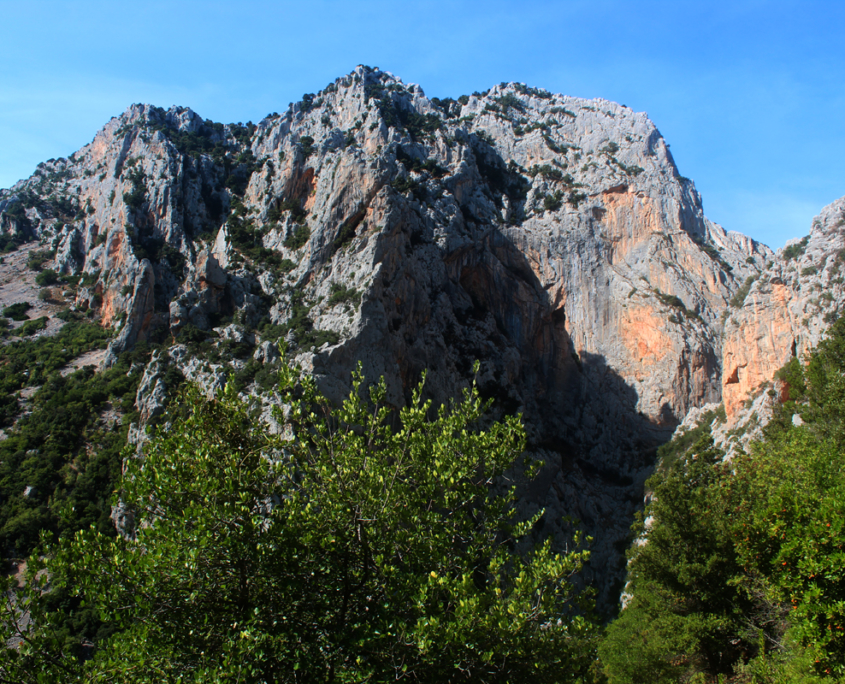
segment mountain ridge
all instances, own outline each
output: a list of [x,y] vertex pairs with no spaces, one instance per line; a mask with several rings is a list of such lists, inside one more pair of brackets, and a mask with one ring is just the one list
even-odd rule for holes
[[[0,193],[0,225],[4,235],[42,239],[54,252],[53,269],[78,281],[71,295],[73,305],[116,331],[107,364],[142,339],[169,350],[148,366],[136,402],[145,418],[158,416],[168,394],[161,379],[169,363],[211,391],[233,370],[248,380],[243,388],[272,403],[272,391],[255,380],[273,369],[276,341],[285,338],[289,350],[335,401],[347,393],[349,372],[360,361],[368,379],[386,378],[390,403],[400,407],[422,371],[429,368],[427,391],[435,401],[446,401],[471,380],[473,361],[480,360],[479,386],[501,411],[522,411],[533,450],[547,463],[537,481],[526,486],[525,507],[546,507],[550,528],[562,527],[561,515],[572,515],[597,537],[592,570],[605,585],[604,598],[611,603],[624,574],[623,544],[656,448],[693,409],[734,395],[724,361],[737,355],[731,302],[751,277],[749,306],[776,255],[765,246],[707,220],[695,184],[680,175],[663,137],[645,115],[604,100],[583,100],[511,83],[455,100],[426,97],[421,87],[361,66],[321,91],[256,124],[216,124],[187,109],[134,105],[105,125],[92,142],[67,159],[43,163],[33,176]],[[755,360],[742,366],[752,378]]]

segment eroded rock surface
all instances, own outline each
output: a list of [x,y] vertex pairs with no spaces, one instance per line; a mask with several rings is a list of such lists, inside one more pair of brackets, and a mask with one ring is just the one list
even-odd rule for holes
[[[525,507],[547,507],[550,529],[563,513],[576,515],[596,538],[593,569],[611,585],[625,569],[621,550],[654,447],[667,437],[690,409],[723,398],[723,365],[729,361],[743,389],[766,371],[764,362],[740,357],[763,333],[736,317],[759,300],[759,319],[791,320],[787,297],[788,267],[777,279],[759,276],[775,258],[768,248],[706,220],[695,185],[678,173],[666,143],[646,115],[604,100],[582,100],[510,83],[455,100],[428,99],[420,87],[361,66],[322,91],[256,124],[226,126],[203,120],[189,109],[133,105],[70,159],[45,162],[32,177],[0,193],[0,219],[7,234],[37,236],[55,248],[57,270],[84,276],[75,291],[76,307],[94,309],[102,323],[117,329],[112,355],[142,340],[182,343],[170,353],[187,377],[217,385],[226,359],[252,393],[270,393],[275,341],[280,338],[334,400],[349,392],[349,373],[360,361],[368,379],[386,378],[391,403],[402,406],[425,368],[429,370],[425,392],[439,402],[455,396],[473,377],[473,362],[480,361],[477,383],[499,412],[522,411],[533,449],[546,463],[539,479],[525,489]],[[152,417],[164,400],[155,372],[150,371],[137,405]],[[722,323],[731,298],[749,277],[759,277],[741,312],[730,317],[724,346]],[[770,325],[771,348],[779,347],[791,322]],[[761,340],[759,358],[770,354]]]
[[791,241],[772,259],[751,286],[741,306],[731,311],[725,324],[723,396],[729,419],[739,413],[750,394],[758,393],[763,385],[772,381],[776,371],[794,356],[800,357],[816,346],[845,303],[845,288],[843,278],[843,263],[845,259],[845,197],[828,205],[813,221],[810,233],[806,238]]

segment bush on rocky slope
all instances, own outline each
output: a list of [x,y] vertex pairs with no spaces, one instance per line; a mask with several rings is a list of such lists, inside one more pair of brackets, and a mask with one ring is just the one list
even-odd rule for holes
[[789,396],[765,431],[765,439],[726,463],[706,433],[674,464],[659,471],[648,483],[654,494],[636,531],[647,540],[632,546],[629,590],[633,596],[619,618],[610,625],[599,653],[610,682],[676,682],[698,676],[704,681],[776,682],[839,679],[845,672],[845,459],[845,437],[845,322],[840,318],[805,364],[793,359],[778,375],[789,385]]
[[[41,385],[32,397],[28,413],[19,418],[0,445],[0,548],[4,561],[27,556],[36,545],[42,532],[52,536],[75,531],[93,524],[105,532],[114,531],[110,518],[110,496],[120,469],[121,453],[126,442],[127,424],[119,421],[121,415],[131,417],[140,373],[132,364],[146,359],[149,353],[142,347],[123,354],[112,368],[97,374],[90,366],[64,376],[58,370],[81,351],[97,346],[103,339],[103,329],[88,322],[67,325],[56,337],[13,343],[3,348],[2,382],[4,387],[19,387],[28,383]],[[14,416],[18,409],[14,395],[8,392],[12,402],[4,406],[8,417]],[[111,424],[101,419],[106,410],[113,411],[116,422]]]
[[[184,395],[179,420],[146,445],[143,459],[129,458],[119,496],[137,518],[132,538],[122,538],[93,528],[46,550],[48,574],[37,574],[43,563],[31,558],[25,596],[35,621],[30,631],[19,629],[12,609],[2,621],[4,637],[24,639],[18,650],[0,650],[0,672],[7,681],[281,681],[523,681],[546,682],[575,681],[591,664],[596,629],[578,613],[578,598],[569,579],[589,556],[578,549],[558,556],[547,542],[524,554],[515,547],[540,521],[543,511],[517,522],[511,492],[494,497],[489,486],[520,454],[526,441],[518,418],[512,417],[481,432],[476,426],[487,408],[474,388],[459,401],[434,413],[418,387],[409,406],[396,418],[385,404],[384,382],[363,391],[363,376],[355,374],[351,396],[336,410],[318,394],[314,382],[283,365],[278,389],[289,409],[282,419],[291,431],[284,436],[269,433],[231,388],[208,402],[193,389]],[[100,617],[115,630],[86,662],[65,651],[65,643],[54,638],[49,594],[38,593],[49,575],[60,590],[96,606]]]

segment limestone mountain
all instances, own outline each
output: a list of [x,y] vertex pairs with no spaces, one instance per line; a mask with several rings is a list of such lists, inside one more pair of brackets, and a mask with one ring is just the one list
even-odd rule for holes
[[[546,464],[525,492],[526,508],[546,507],[550,529],[571,514],[596,538],[592,567],[603,579],[605,598],[612,601],[624,574],[623,548],[654,452],[690,410],[723,399],[733,412],[743,393],[770,374],[788,337],[806,345],[820,333],[824,293],[811,291],[828,272],[804,273],[823,245],[812,236],[803,255],[789,262],[759,243],[708,221],[693,182],[681,176],[660,133],[647,116],[606,100],[582,100],[508,82],[455,100],[432,98],[383,70],[362,67],[254,125],[209,122],[187,108],[133,105],[73,156],[40,164],[33,176],[0,193],[0,225],[7,240],[40,240],[54,252],[52,269],[73,278],[72,303],[115,331],[106,365],[141,339],[161,345],[141,382],[137,402],[143,421],[157,416],[167,396],[161,379],[169,364],[209,389],[236,371],[244,390],[272,403],[272,371],[279,338],[335,400],[349,390],[349,373],[360,360],[367,379],[386,378],[390,402],[400,407],[425,368],[430,398],[446,402],[473,378],[473,363],[480,360],[479,387],[500,412],[522,412],[534,451]],[[801,306],[788,295],[799,289],[807,300]],[[820,218],[819,234],[835,216]]]
[[750,441],[761,436],[761,428],[771,419],[773,407],[788,397],[788,387],[776,377],[777,371],[793,358],[803,358],[816,347],[845,306],[845,280],[842,273],[845,260],[845,197],[827,205],[813,221],[808,236],[791,241],[768,260],[764,268],[757,274],[750,275],[737,292],[725,314],[722,369],[722,398],[725,416],[707,416],[716,405],[703,406],[688,415],[681,429],[691,429],[708,417],[718,444],[729,452],[747,447]]

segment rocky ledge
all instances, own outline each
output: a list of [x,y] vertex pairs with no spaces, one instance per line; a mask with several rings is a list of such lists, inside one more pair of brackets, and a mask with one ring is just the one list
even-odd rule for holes
[[[473,362],[480,361],[477,383],[499,412],[522,412],[533,449],[546,462],[539,478],[525,489],[525,508],[547,507],[549,528],[558,527],[563,514],[574,516],[596,537],[593,565],[611,598],[625,571],[622,551],[653,453],[691,409],[723,398],[734,411],[739,396],[768,373],[772,355],[790,335],[809,341],[792,326],[814,306],[803,264],[821,248],[812,238],[791,266],[766,247],[708,221],[693,182],[681,176],[660,133],[646,115],[608,101],[566,97],[512,82],[454,100],[427,97],[421,88],[376,69],[360,68],[258,123],[218,125],[185,108],[133,105],[72,157],[44,162],[31,177],[0,193],[0,228],[9,239],[38,239],[53,250],[53,269],[74,278],[73,304],[117,331],[110,357],[142,340],[177,345],[167,357],[189,377],[215,386],[231,370],[242,373],[246,390],[272,403],[272,370],[280,337],[331,398],[348,392],[349,373],[360,360],[367,378],[386,377],[390,401],[400,407],[425,368],[429,370],[426,391],[435,401],[446,401],[473,379]],[[138,400],[152,418],[163,398],[155,378],[163,355],[149,369]],[[808,302],[797,309],[790,293],[802,288]],[[739,310],[730,304],[746,288]]]

